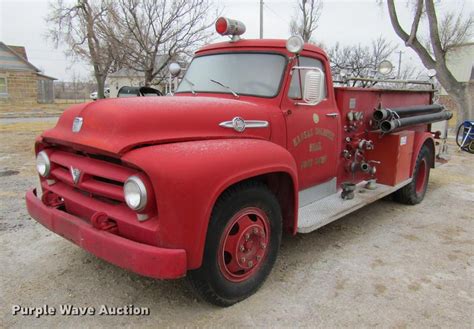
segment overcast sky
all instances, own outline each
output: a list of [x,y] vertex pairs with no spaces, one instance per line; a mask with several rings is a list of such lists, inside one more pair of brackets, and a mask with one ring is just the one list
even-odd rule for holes
[[[45,40],[46,28],[45,18],[48,13],[48,0],[31,0],[27,1],[17,0],[0,0],[0,40],[10,45],[18,45],[25,46],[29,59],[34,65],[43,70],[45,74],[64,80],[70,79],[74,72],[84,78],[90,76],[92,70],[87,65],[78,63],[72,64],[64,55],[63,50],[54,49],[53,45]],[[419,61],[413,51],[405,47],[392,30],[386,7],[377,5],[375,0],[325,0],[319,27],[313,35],[314,39],[329,46],[339,41],[342,45],[358,43],[366,44],[381,35],[398,46],[403,52],[402,59],[405,64],[411,63],[419,65]],[[293,14],[296,1],[264,0],[264,38],[289,38],[289,22]],[[241,20],[248,27],[244,38],[258,38],[259,30],[259,0],[214,0],[223,9],[225,16]],[[470,0],[443,0],[441,11],[461,10],[467,15],[472,14],[474,1]],[[409,27],[411,11],[404,5],[405,1],[397,1],[400,20],[404,26]],[[392,61],[396,64],[398,60],[398,55],[394,54]],[[216,41],[227,40],[220,37]]]

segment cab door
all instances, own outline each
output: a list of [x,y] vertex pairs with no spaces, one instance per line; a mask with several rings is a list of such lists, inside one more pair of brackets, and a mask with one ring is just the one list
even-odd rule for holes
[[292,70],[291,80],[286,89],[286,94],[283,98],[282,109],[285,114],[287,129],[287,147],[294,157],[297,164],[300,189],[305,189],[328,182],[333,182],[330,188],[331,193],[335,193],[335,189],[338,161],[340,115],[335,104],[333,91],[328,92],[328,71],[321,60],[315,58],[300,56],[295,65],[306,67],[319,67],[325,74],[325,90],[326,98],[317,105],[297,105],[303,103],[302,94],[306,70]]

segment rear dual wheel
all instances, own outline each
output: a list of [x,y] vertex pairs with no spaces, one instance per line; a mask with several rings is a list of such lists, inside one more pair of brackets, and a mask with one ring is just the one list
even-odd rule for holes
[[270,273],[276,259],[281,240],[282,222],[280,206],[274,194],[263,184],[252,182],[233,187],[226,191],[218,200],[213,210],[208,229],[202,266],[198,269],[188,272],[188,279],[194,289],[204,300],[219,306],[229,306],[246,298],[257,291]]

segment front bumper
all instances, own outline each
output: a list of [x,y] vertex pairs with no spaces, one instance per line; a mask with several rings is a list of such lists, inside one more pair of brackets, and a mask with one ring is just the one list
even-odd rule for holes
[[45,227],[69,240],[98,257],[120,267],[148,277],[163,279],[171,279],[185,276],[187,267],[186,256],[186,251],[183,249],[167,249],[144,244],[130,240],[124,238],[106,231],[99,230],[81,219],[60,210],[45,205],[36,195],[36,189],[31,189],[26,194],[26,203],[28,211],[31,216]]

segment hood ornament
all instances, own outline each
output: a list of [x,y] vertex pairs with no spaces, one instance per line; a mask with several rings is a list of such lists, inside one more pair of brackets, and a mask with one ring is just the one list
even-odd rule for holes
[[75,117],[73,123],[72,128],[72,132],[75,133],[79,132],[81,130],[83,122],[83,118],[81,117]]
[[225,121],[220,123],[219,125],[220,127],[229,128],[233,129],[238,132],[242,132],[247,128],[265,128],[269,126],[269,122],[268,121],[258,120],[245,120],[240,117],[235,117],[230,121]]
[[74,184],[77,185],[81,176],[81,171],[77,168],[75,168],[71,166],[70,169],[71,174]]

